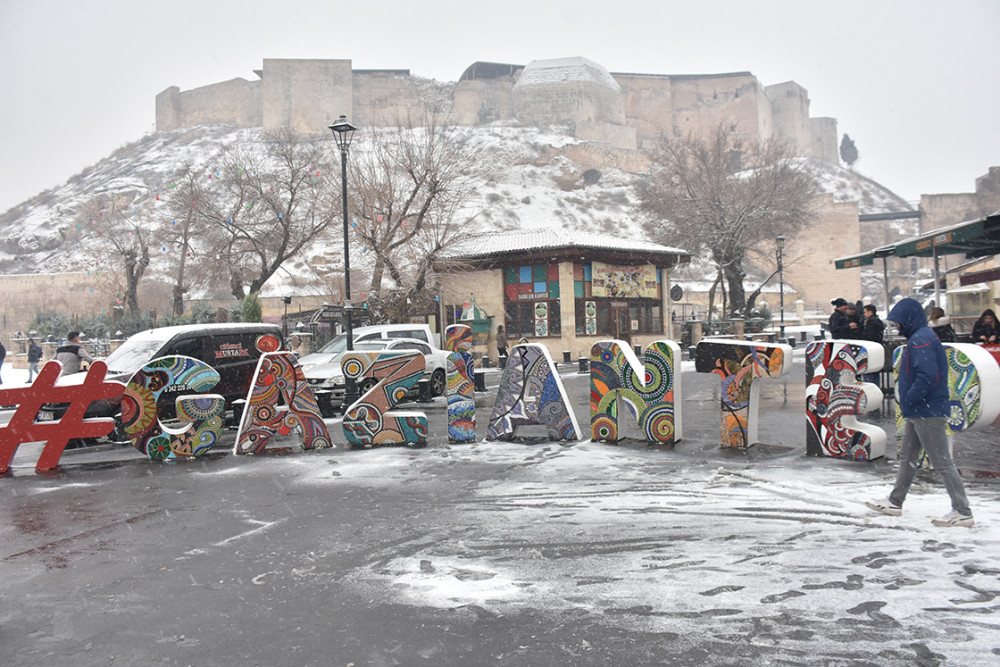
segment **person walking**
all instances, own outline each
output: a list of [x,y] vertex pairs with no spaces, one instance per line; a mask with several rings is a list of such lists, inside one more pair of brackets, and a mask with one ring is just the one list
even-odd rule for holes
[[42,348],[37,344],[33,338],[29,338],[28,341],[27,358],[28,364],[29,378],[28,382],[29,384],[33,382],[33,377],[38,374],[38,364],[42,357]]
[[62,369],[61,376],[72,374],[79,372],[83,360],[93,364],[94,359],[79,342],[80,333],[77,331],[70,331],[67,336],[67,340],[65,344],[59,347],[56,351],[55,360],[62,364]]
[[901,516],[903,503],[914,479],[921,450],[926,451],[934,470],[941,475],[952,503],[952,511],[931,523],[938,526],[973,526],[974,522],[962,481],[951,455],[946,426],[950,410],[947,380],[948,366],[944,349],[936,335],[928,326],[924,310],[916,300],[905,297],[894,306],[887,319],[898,326],[900,334],[908,339],[903,353],[897,384],[899,406],[905,423],[895,484],[887,500],[866,502],[866,507],[891,516]]
[[496,345],[498,353],[498,361],[508,356],[507,348],[508,344],[503,325],[498,325],[496,332]]

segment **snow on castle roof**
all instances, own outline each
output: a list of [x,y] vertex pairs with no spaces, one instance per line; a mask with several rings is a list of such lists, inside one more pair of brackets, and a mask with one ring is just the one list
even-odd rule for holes
[[514,87],[518,88],[535,85],[548,85],[566,83],[595,83],[620,92],[620,87],[617,82],[602,65],[581,57],[572,57],[568,58],[531,61],[523,70]]

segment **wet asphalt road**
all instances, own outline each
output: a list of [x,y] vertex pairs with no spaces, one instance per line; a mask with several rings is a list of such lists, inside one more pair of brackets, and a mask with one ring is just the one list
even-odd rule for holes
[[[651,629],[642,618],[650,610],[614,605],[598,613],[525,604],[510,609],[475,603],[447,606],[403,604],[377,584],[402,559],[417,559],[421,573],[432,573],[446,566],[425,555],[446,542],[462,553],[491,548],[499,559],[543,558],[555,562],[553,578],[573,575],[558,571],[559,549],[585,549],[589,539],[556,512],[529,526],[516,523],[517,512],[491,496],[491,484],[539,485],[524,474],[572,446],[555,443],[448,445],[443,403],[426,406],[432,440],[427,450],[327,450],[257,458],[217,454],[176,464],[151,463],[126,447],[65,452],[59,473],[34,475],[30,450],[19,453],[13,475],[0,479],[0,560],[2,564],[0,645],[8,665],[78,664],[421,665],[947,664],[915,636],[882,654],[867,646],[813,654],[807,641],[827,623],[799,624],[787,619],[786,643],[759,641],[762,619],[735,625],[730,635]],[[804,456],[803,365],[799,355],[792,376],[766,385],[761,397],[761,445],[743,453],[718,448],[718,383],[711,377],[685,372],[685,439],[674,447],[651,448],[635,441],[609,448],[668,473],[690,469],[751,466],[762,470],[811,465]],[[989,475],[997,472],[998,430],[994,426],[955,453],[961,468]],[[588,433],[587,378],[565,368],[563,378],[583,432]],[[581,469],[579,488],[596,488],[632,473],[613,464],[607,473]],[[593,557],[605,557],[609,548],[638,553],[651,548],[637,535],[615,543],[593,539]],[[880,484],[892,476],[892,463],[857,464],[850,473]],[[456,580],[470,587],[493,575],[459,568]],[[900,635],[899,625],[872,631],[872,642]],[[678,537],[663,549],[683,550],[683,535]],[[343,443],[338,422],[330,422],[335,442]],[[576,583],[584,594],[600,577]],[[978,618],[997,632],[994,615]],[[480,434],[490,409],[480,406]],[[769,624],[781,623],[780,604]],[[878,606],[862,614],[878,620]]]

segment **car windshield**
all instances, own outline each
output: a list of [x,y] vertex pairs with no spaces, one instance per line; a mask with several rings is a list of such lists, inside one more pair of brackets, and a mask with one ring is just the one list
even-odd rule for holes
[[328,354],[338,354],[342,352],[346,349],[346,334],[339,334],[323,346],[318,352]]
[[148,361],[152,360],[158,351],[168,342],[169,338],[133,338],[125,342],[105,359],[109,374],[116,375],[135,372],[142,368]]

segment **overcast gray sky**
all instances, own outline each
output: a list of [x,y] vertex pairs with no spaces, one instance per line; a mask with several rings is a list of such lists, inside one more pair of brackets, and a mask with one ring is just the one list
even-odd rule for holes
[[532,60],[584,55],[612,71],[675,74],[751,71],[764,86],[794,80],[810,91],[811,115],[837,117],[840,134],[850,133],[861,153],[857,169],[913,201],[922,193],[973,191],[975,178],[1000,162],[1000,78],[995,43],[1000,23],[1000,3],[995,0],[831,0],[827,2],[727,0],[616,0],[532,1],[370,0],[352,3],[307,0],[271,1],[0,0],[0,90],[0,212],[67,178],[155,128],[155,94],[174,84],[184,90],[237,77],[253,79],[264,58],[350,58],[355,68],[404,68],[419,76],[454,82],[468,65],[477,60],[524,64]]

